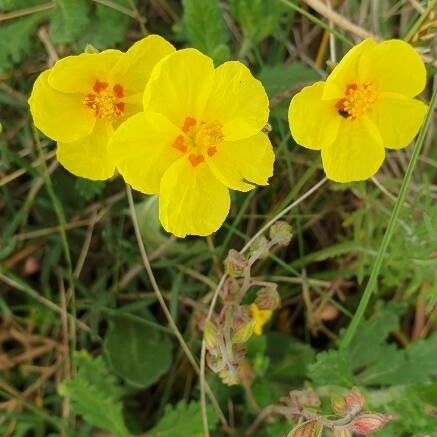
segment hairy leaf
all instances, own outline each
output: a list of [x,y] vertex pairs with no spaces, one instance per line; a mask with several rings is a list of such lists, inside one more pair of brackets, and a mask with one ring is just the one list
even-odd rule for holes
[[75,413],[81,415],[87,423],[98,428],[109,431],[118,437],[124,437],[130,435],[125,425],[122,414],[122,406],[120,400],[122,393],[114,377],[109,372],[101,357],[94,359],[85,352],[75,353],[75,360],[78,367],[78,373],[74,378],[63,382],[59,388],[60,394],[70,399],[72,408]]

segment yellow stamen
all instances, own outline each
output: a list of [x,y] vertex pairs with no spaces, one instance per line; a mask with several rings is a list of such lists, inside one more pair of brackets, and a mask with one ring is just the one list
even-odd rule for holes
[[353,83],[348,85],[347,85],[344,97],[337,101],[336,106],[339,114],[344,118],[354,120],[364,115],[370,111],[377,98],[377,94],[374,85],[369,83],[357,84]]

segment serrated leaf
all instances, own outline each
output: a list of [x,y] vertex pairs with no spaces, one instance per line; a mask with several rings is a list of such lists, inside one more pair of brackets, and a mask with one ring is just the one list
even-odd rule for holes
[[[123,42],[127,32],[130,20],[128,16],[118,11],[104,5],[97,4],[90,23],[83,31],[80,37],[75,44],[75,47],[79,50],[83,50],[88,43],[100,50],[108,48]],[[120,3],[121,6],[126,6],[125,0],[112,0],[115,4]]]
[[[181,401],[176,407],[166,405],[166,407],[164,415],[155,427],[146,434],[147,437],[203,437],[203,429],[200,403],[194,402],[187,404]],[[207,406],[208,423],[211,430],[215,428],[218,419],[211,406]]]
[[29,16],[15,19],[5,24],[0,27],[0,71],[5,71],[11,68],[16,64],[21,62],[25,56],[29,54],[32,48],[34,39],[33,36],[38,25],[48,17],[49,13],[38,13]]
[[113,375],[111,375],[101,357],[94,359],[85,352],[75,353],[75,361],[78,368],[77,375],[72,379],[63,382],[59,388],[60,394],[69,398],[71,402],[71,407],[75,413],[81,415],[88,424],[108,431],[118,437],[126,437],[130,435],[125,425],[122,413],[122,406],[120,400],[122,392]]
[[268,36],[273,34],[277,31],[282,15],[291,10],[278,1],[264,0],[230,0],[230,8],[234,17],[240,25],[243,31],[246,40],[253,44],[261,41]]
[[55,0],[55,8],[53,12],[53,17],[50,23],[50,36],[54,43],[60,44],[73,43],[82,33],[89,22],[89,6],[86,0]]
[[224,61],[229,55],[229,50],[225,44],[229,38],[229,33],[225,25],[222,12],[218,0],[183,0],[184,13],[183,16],[183,22],[188,40],[193,47],[197,48],[212,57],[218,61]]
[[320,353],[317,356],[316,362],[309,366],[309,376],[316,385],[335,385],[347,387],[354,385],[355,381],[350,366],[347,354],[339,351],[334,350]]
[[262,68],[258,76],[259,79],[263,84],[269,96],[272,97],[284,92],[313,81],[320,79],[320,74],[313,69],[301,63],[293,63],[291,64],[287,64],[267,65]]
[[111,322],[111,327],[105,339],[104,348],[107,359],[114,371],[127,382],[133,386],[143,388],[147,387],[158,381],[161,376],[167,372],[171,364],[172,356],[172,346],[168,336],[135,321],[122,317],[114,317]]

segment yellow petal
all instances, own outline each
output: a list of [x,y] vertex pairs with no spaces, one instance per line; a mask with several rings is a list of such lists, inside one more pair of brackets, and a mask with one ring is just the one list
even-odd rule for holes
[[259,80],[255,79],[248,68],[240,62],[232,61],[221,65],[216,69],[213,88],[205,112],[205,118],[209,120],[219,120],[223,124],[225,140],[234,141],[252,136],[259,132],[266,124],[268,120],[269,110],[269,103],[267,95],[263,86]]
[[322,100],[322,96],[324,89],[324,82],[318,82],[305,88],[294,96],[291,101],[288,114],[289,125],[294,140],[300,145],[313,150],[320,150],[322,147],[330,144],[336,139],[342,118],[338,113],[335,106],[335,102]]
[[333,143],[322,148],[322,159],[325,172],[328,178],[337,182],[348,182],[364,180],[373,176],[378,170],[382,164],[385,154],[384,148],[381,137],[376,127],[371,120],[364,117],[356,120],[346,120],[342,121],[337,138]]
[[414,97],[423,91],[426,83],[426,72],[424,64],[416,50],[412,46],[405,42],[400,40],[388,40],[376,45],[364,53],[360,59],[359,66],[359,73],[362,81],[368,81],[376,84],[378,89],[382,92],[390,92],[399,93],[409,97]]
[[135,93],[138,98],[138,103],[141,104],[145,86],[150,77],[152,71],[158,62],[171,53],[175,52],[175,48],[167,41],[163,38],[157,35],[149,35],[132,45],[127,52],[122,55],[110,74],[111,82],[120,83],[124,85],[126,97]]
[[190,116],[201,120],[214,78],[214,68],[212,60],[195,49],[184,49],[171,54],[160,62],[154,70],[145,90],[144,97],[144,104],[145,112],[156,112],[164,115],[177,126],[181,127],[186,117]]
[[115,169],[114,163],[108,152],[108,145],[109,139],[113,132],[111,125],[103,120],[98,120],[92,133],[89,135],[76,141],[67,143],[59,142],[57,150],[57,158],[60,163],[64,167],[74,175],[93,180],[104,180],[113,176]]
[[218,229],[223,223],[229,211],[230,205],[230,198],[228,189],[212,174],[205,162],[193,167],[187,158],[183,157],[174,163],[166,172],[161,181],[159,204],[160,221],[166,230],[178,237],[184,237],[188,235],[199,235],[204,236],[209,235]]
[[[269,177],[273,175],[273,163],[275,158],[270,140],[266,134],[261,132],[249,138],[233,142],[224,142],[217,146],[215,154],[211,157],[206,156],[208,165],[213,173],[223,184],[232,189],[242,191],[247,191],[254,188],[254,184],[263,185],[267,185]],[[244,182],[248,181],[252,183]]]
[[48,80],[50,85],[57,90],[69,93],[78,93],[85,94],[89,93],[96,81],[106,81],[111,70],[121,57],[123,53],[117,50],[106,50],[99,53],[83,53],[79,55],[69,56],[58,61],[52,68]]
[[326,84],[323,95],[323,99],[338,99],[342,97],[348,84],[358,82],[360,78],[359,73],[358,66],[361,56],[376,46],[376,42],[373,39],[369,38],[364,40],[359,44],[350,49],[333,70],[326,80]]
[[418,100],[398,94],[388,93],[382,95],[376,104],[371,114],[372,119],[378,128],[383,140],[384,146],[390,149],[399,149],[405,147],[414,139],[423,123],[427,110],[427,105]]
[[46,70],[38,76],[34,84],[31,95],[29,99],[30,110],[36,127],[49,137],[55,140],[65,142],[70,142],[89,135],[93,130],[96,120],[92,113],[83,103],[83,96],[76,94],[66,94],[53,89],[48,83],[47,79],[50,74],[50,70]]
[[158,193],[161,179],[163,174],[172,163],[181,156],[180,152],[172,146],[180,131],[161,115],[152,113],[146,114],[141,112],[131,117],[118,128],[112,137],[109,145],[110,153],[114,160],[118,170],[125,180],[135,189],[147,194],[153,194]]

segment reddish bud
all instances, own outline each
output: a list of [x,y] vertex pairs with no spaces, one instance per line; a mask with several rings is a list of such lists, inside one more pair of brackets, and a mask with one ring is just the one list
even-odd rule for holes
[[244,275],[244,272],[248,264],[246,258],[237,251],[233,249],[231,249],[228,254],[226,258],[224,263],[226,272],[229,276],[234,277],[240,277]]
[[385,424],[389,422],[392,418],[391,416],[374,413],[363,413],[358,416],[352,420],[351,425],[351,431],[359,435],[369,435],[381,429]]
[[365,403],[365,399],[362,393],[355,388],[353,388],[344,398],[348,412],[355,412],[357,413],[363,409]]
[[258,291],[256,298],[255,303],[259,309],[264,310],[274,310],[278,308],[281,302],[279,294],[275,286],[268,288],[263,288]]

